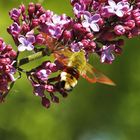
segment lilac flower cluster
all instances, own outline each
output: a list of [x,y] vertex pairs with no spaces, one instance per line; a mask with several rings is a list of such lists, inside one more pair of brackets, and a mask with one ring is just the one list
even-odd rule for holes
[[[140,34],[140,0],[71,0],[70,2],[73,7],[75,18],[72,18],[64,14],[58,15],[49,10],[45,10],[40,4],[29,3],[27,10],[29,12],[26,12],[26,8],[23,4],[17,8],[12,9],[9,13],[10,17],[14,22],[8,27],[7,31],[12,37],[17,47],[17,56],[16,53],[9,45],[7,47],[3,41],[4,40],[0,40],[0,49],[1,53],[0,64],[0,79],[1,83],[0,90],[0,97],[8,91],[9,87],[9,82],[14,81],[13,75],[17,69],[20,73],[26,70],[22,70],[20,66],[38,58],[47,55],[51,57],[53,53],[53,56],[59,50],[67,49],[73,53],[78,52],[82,50],[85,52],[85,56],[88,61],[90,55],[98,55],[101,63],[105,63],[110,64],[114,61],[117,55],[121,54],[122,50],[121,46],[123,46],[124,42],[123,37],[131,38]],[[64,97],[67,95],[68,91],[61,86],[61,80],[60,76],[67,66],[58,58],[56,56],[54,62],[48,61],[45,62],[41,65],[36,67],[31,70],[26,72],[28,78],[32,84],[34,90],[34,94],[41,97],[43,105],[48,108],[50,105],[50,100],[53,102],[59,102],[59,99],[56,93],[60,93]],[[25,51],[30,51],[33,55],[19,60],[19,54]],[[49,93],[50,97],[46,97],[45,90]]]
[[16,70],[13,65],[15,63],[14,60],[16,57],[16,53],[12,48],[10,45],[6,45],[6,43],[2,40],[4,39],[0,38],[0,102],[2,102],[7,94],[8,94],[10,88],[10,84],[15,81],[14,75],[16,71]]
[[24,5],[20,5],[19,8],[15,8],[10,11],[9,14],[12,20],[13,20],[13,24],[9,26],[7,30],[11,35],[13,38],[17,47],[18,47],[18,51],[21,52],[26,50],[29,51],[33,51],[36,45],[40,43],[40,40],[42,44],[44,40],[42,37],[42,34],[38,32],[36,34],[36,29],[40,23],[40,18],[45,12],[45,11],[41,5],[39,4],[30,3],[28,6],[28,12],[26,15],[26,9]]
[[47,62],[43,62],[42,65],[41,65],[34,70],[30,71],[28,77],[31,82],[33,87],[34,87],[34,89],[33,93],[37,96],[41,97],[42,99],[42,105],[48,108],[50,105],[50,100],[46,96],[44,92],[47,91],[49,94],[51,98],[51,101],[55,103],[59,103],[59,98],[54,93],[58,92],[59,93],[64,97],[68,95],[67,94],[65,90],[61,88],[60,88],[59,84],[60,76],[55,77],[51,77],[51,74],[54,73],[58,72],[61,68],[57,62],[53,63],[49,62],[51,61],[45,61]]

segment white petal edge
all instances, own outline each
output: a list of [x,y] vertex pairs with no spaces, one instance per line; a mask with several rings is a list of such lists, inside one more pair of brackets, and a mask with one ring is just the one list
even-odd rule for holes
[[98,25],[99,24],[93,23],[91,24],[90,25],[91,29],[95,32],[99,32],[99,28],[100,29]]
[[108,0],[108,4],[113,8],[115,9],[117,5],[116,5],[115,1],[111,0]]
[[25,51],[26,50],[26,46],[25,46],[21,44],[18,46],[18,51],[21,52]]
[[118,10],[115,12],[118,17],[123,17],[124,13],[122,10]]
[[30,46],[29,44],[26,48],[26,50],[31,51],[34,49],[34,46],[30,44]]
[[18,41],[22,44],[24,44],[25,40],[26,40],[25,36],[21,35],[18,37]]

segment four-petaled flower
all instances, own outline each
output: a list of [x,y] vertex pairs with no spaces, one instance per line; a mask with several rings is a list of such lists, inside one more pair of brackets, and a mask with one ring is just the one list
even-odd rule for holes
[[47,69],[42,69],[40,70],[36,73],[37,77],[43,81],[47,81],[48,80],[48,76],[51,74],[51,70]]
[[15,22],[8,28],[8,31],[13,37],[17,37],[19,34],[21,30],[21,27],[17,24],[19,23]]
[[113,54],[112,53],[115,49],[115,45],[111,45],[107,46],[104,45],[101,49],[101,60],[100,58],[101,63],[105,63],[104,62],[111,64],[115,58]]
[[73,10],[75,15],[79,18],[80,18],[82,14],[85,10],[86,7],[84,5],[77,3],[75,3],[74,6]]
[[21,43],[18,47],[18,51],[20,51],[21,52],[26,50],[31,51],[34,49],[33,43],[35,43],[35,36],[33,34],[33,30],[29,32],[25,35],[27,36],[20,35],[18,38],[18,41]]
[[131,11],[130,4],[127,2],[121,1],[116,4],[115,1],[111,0],[108,0],[108,2],[109,6],[106,6],[102,9],[104,9],[104,12],[105,10],[107,15],[107,13],[110,14],[115,14],[119,17],[123,17],[125,13],[127,13],[130,9]]
[[85,27],[89,32],[91,30],[95,32],[99,32],[99,27],[98,22],[101,18],[99,14],[95,14],[92,16],[89,12],[85,12],[83,16],[84,20],[82,22],[83,27]]

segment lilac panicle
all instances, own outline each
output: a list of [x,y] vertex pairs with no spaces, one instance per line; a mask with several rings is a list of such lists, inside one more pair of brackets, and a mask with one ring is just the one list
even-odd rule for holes
[[[83,50],[85,53],[85,57],[88,61],[90,55],[98,55],[101,63],[112,64],[115,59],[122,53],[122,47],[124,44],[124,37],[128,38],[132,38],[140,35],[140,0],[131,1],[127,0],[70,0],[73,9],[74,19],[64,14],[58,15],[52,11],[44,9],[41,4],[35,3],[30,2],[26,9],[25,5],[21,5],[17,8],[13,8],[9,13],[9,15],[13,22],[7,29],[8,33],[12,36],[18,51],[18,55],[22,52],[26,50],[34,54],[38,54],[41,50],[43,55],[54,56],[56,57],[52,61],[46,61],[39,66],[36,67],[27,72],[21,69],[18,63],[18,57],[15,52],[10,45],[6,45],[2,39],[0,39],[0,83],[1,81],[0,90],[0,98],[2,99],[4,94],[8,93],[10,83],[15,81],[14,75],[17,69],[18,73],[25,72],[33,87],[33,91],[34,95],[39,96],[41,100],[42,105],[47,108],[51,106],[51,102],[59,103],[59,99],[56,93],[60,93],[64,97],[68,96],[68,91],[60,84],[62,84],[60,76],[62,72],[66,71],[67,64],[63,63],[61,59],[56,56],[57,52],[61,50],[67,49],[73,53]],[[48,92],[48,95],[45,93]]]
[[9,34],[11,34],[20,52],[21,51],[27,50],[32,51],[34,48],[33,43],[39,44],[38,43],[35,39],[35,38],[38,34],[38,32],[36,32],[36,29],[39,24],[41,15],[42,15],[46,12],[40,4],[29,3],[28,8],[28,13],[26,13],[26,7],[24,5],[20,5],[19,8],[15,9],[17,8],[12,9],[9,14],[11,18],[14,22],[14,23],[9,26],[7,30],[8,30]]
[[55,77],[53,83],[49,82],[49,78],[50,78],[52,73],[54,73],[58,71],[57,65],[54,63],[49,62],[51,61],[47,61],[45,62],[40,66],[35,70],[37,71],[32,72],[28,75],[29,79],[31,82],[34,88],[34,93],[35,95],[40,97],[42,98],[42,102],[43,106],[47,107],[47,109],[50,105],[50,101],[49,100],[44,93],[46,91],[50,93],[51,100],[54,102],[58,103],[59,101],[58,97],[52,93],[59,91],[58,92],[60,91],[59,87],[58,89],[56,85],[59,81],[59,78],[57,77]]
[[2,102],[10,89],[10,83],[14,82],[15,80],[14,75],[16,71],[16,70],[13,65],[14,64],[14,60],[16,57],[16,53],[12,48],[10,45],[6,45],[6,43],[2,40],[4,39],[0,38],[0,84],[1,82],[0,87],[0,102]]

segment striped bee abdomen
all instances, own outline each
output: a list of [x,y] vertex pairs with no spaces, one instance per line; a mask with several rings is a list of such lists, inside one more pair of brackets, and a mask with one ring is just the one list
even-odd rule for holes
[[79,74],[75,69],[71,67],[68,67],[64,70],[66,71],[61,72],[60,77],[61,84],[61,88],[63,88],[68,91],[70,91],[75,87],[77,83],[77,79],[79,78]]

